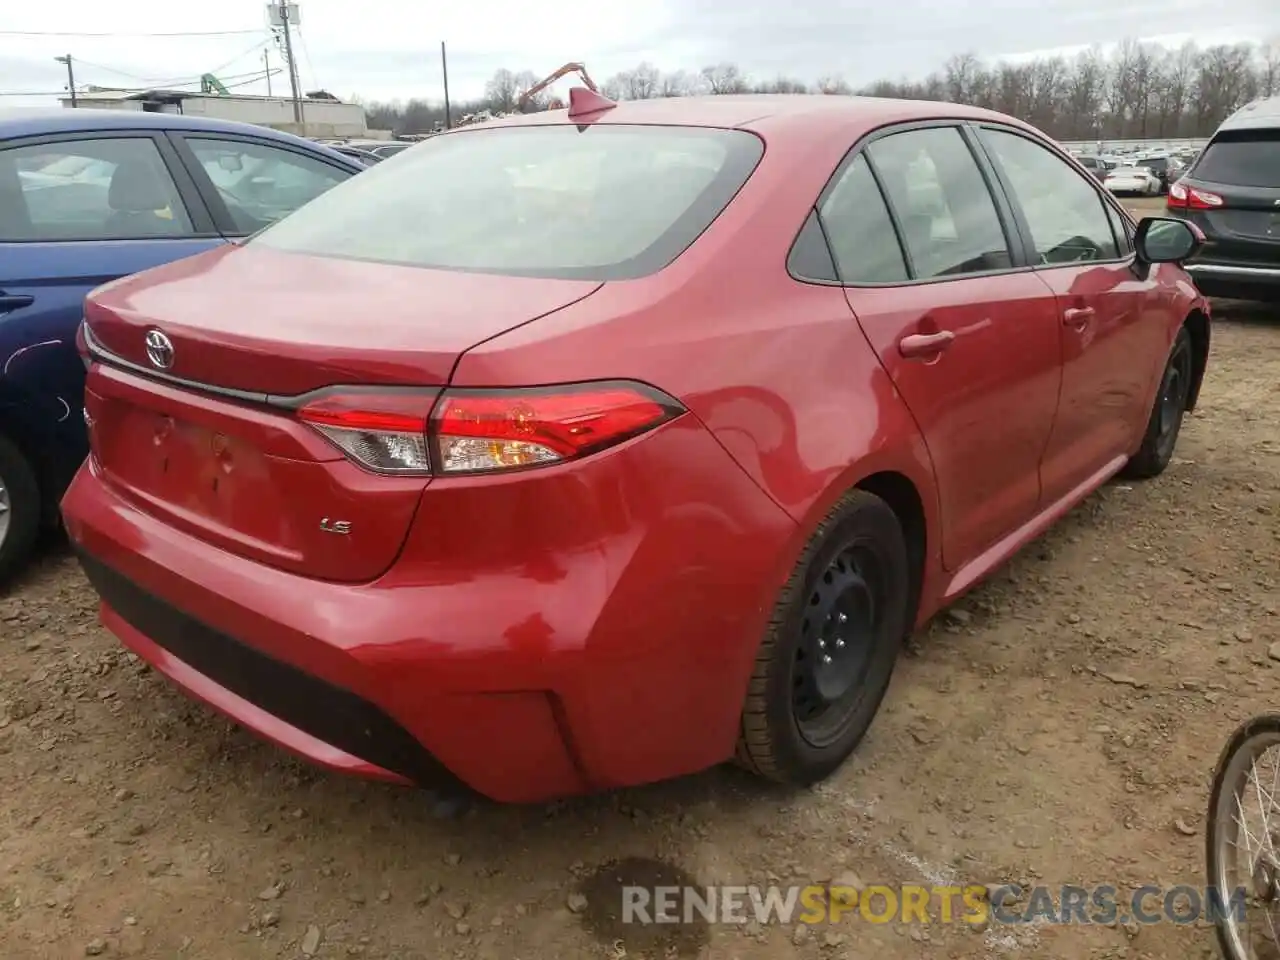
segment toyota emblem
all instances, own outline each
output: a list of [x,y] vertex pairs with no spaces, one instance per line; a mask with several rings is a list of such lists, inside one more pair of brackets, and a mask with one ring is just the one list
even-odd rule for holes
[[169,338],[159,330],[151,330],[146,334],[145,343],[146,354],[151,363],[159,369],[166,370],[172,366],[174,359],[174,347]]

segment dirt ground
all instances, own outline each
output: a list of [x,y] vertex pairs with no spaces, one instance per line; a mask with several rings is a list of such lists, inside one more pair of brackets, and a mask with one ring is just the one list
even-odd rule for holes
[[32,574],[0,600],[0,951],[5,960],[78,957],[225,958],[619,958],[933,957],[1192,958],[1213,955],[1207,926],[902,925],[633,927],[621,938],[604,928],[594,896],[613,861],[629,858],[692,876],[698,884],[824,881],[852,871],[866,883],[885,883],[1204,884],[1202,826],[1211,767],[1232,724],[1274,705],[1280,640],[1280,312],[1222,307],[1200,411],[1187,422],[1175,464],[1155,482],[1108,485],[997,576],[914,638],[868,740],[835,779],[812,791],[779,792],[726,768],[681,781],[542,808],[501,808],[339,778],[311,770],[185,699],[128,655],[97,625],[94,597],[67,550],[53,544]]

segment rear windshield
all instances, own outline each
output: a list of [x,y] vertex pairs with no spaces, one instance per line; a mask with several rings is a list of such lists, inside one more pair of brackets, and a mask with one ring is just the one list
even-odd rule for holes
[[315,199],[247,242],[276,250],[451,270],[603,281],[643,276],[663,268],[683,252],[720,213],[751,174],[763,153],[762,141],[745,131],[663,126],[596,125],[584,129],[556,125],[469,130],[432,138],[397,154]]
[[1194,176],[1199,179],[1227,185],[1280,188],[1280,130],[1262,130],[1258,131],[1232,131],[1221,133],[1208,145],[1195,167]]

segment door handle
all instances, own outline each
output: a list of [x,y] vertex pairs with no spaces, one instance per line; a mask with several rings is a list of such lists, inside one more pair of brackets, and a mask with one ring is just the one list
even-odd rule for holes
[[29,295],[7,295],[0,293],[0,315],[5,314],[17,309],[31,305],[34,301],[34,297]]
[[1063,324],[1078,329],[1082,329],[1095,317],[1095,309],[1088,307],[1081,307],[1079,308],[1069,308],[1063,311]]
[[902,356],[909,359],[930,357],[938,355],[950,347],[955,338],[955,334],[951,331],[944,330],[929,334],[915,334],[904,337],[899,343],[899,351]]

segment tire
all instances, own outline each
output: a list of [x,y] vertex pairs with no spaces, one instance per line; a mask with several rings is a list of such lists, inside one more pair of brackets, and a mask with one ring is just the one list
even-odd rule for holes
[[41,512],[41,494],[34,470],[20,451],[5,435],[0,434],[0,587],[4,587],[21,568],[30,555],[39,531]]
[[1166,469],[1175,450],[1190,393],[1194,366],[1190,336],[1185,326],[1179,329],[1161,378],[1153,407],[1140,448],[1121,471],[1122,476],[1135,479],[1146,479],[1158,476]]
[[[1250,775],[1256,761],[1270,749],[1280,748],[1280,714],[1267,714],[1252,718],[1239,726],[1227,741],[1216,766],[1210,795],[1205,834],[1205,859],[1209,889],[1219,891],[1224,909],[1217,909],[1211,917],[1222,958],[1226,960],[1253,960],[1258,957],[1275,956],[1275,942],[1264,931],[1263,940],[1268,950],[1254,952],[1255,932],[1246,928],[1247,906],[1242,917],[1232,895],[1241,886],[1245,886],[1251,901],[1265,899],[1273,906],[1280,898],[1280,872],[1274,868],[1279,838],[1275,829],[1256,831],[1270,836],[1252,836],[1239,820],[1241,801],[1251,817],[1253,808],[1263,802],[1262,794],[1248,789]],[[1247,849],[1250,839],[1259,845],[1258,856],[1252,862],[1246,883],[1229,855],[1237,849],[1243,835]],[[1272,765],[1267,763],[1263,776],[1267,782],[1265,792],[1271,794]]]
[[780,594],[757,656],[742,714],[736,761],[759,776],[780,783],[807,785],[823,780],[839,768],[864,737],[885,695],[909,621],[911,576],[905,539],[897,516],[883,500],[863,490],[852,490],[835,505],[811,537]]

